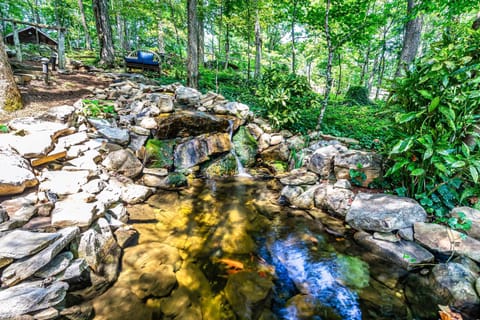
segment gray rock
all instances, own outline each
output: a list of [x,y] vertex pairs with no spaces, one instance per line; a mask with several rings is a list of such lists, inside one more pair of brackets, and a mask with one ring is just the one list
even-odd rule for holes
[[[150,129],[147,129],[141,126],[130,126],[130,133],[132,137],[132,133],[136,134],[137,135],[145,136],[149,136],[151,132]],[[155,123],[156,125],[156,121],[154,119]],[[145,119],[144,117],[142,120]]]
[[464,218],[461,220],[467,220],[471,221],[471,227],[470,229],[465,231],[467,235],[478,240],[480,240],[480,210],[468,207],[457,207],[452,210],[450,214],[451,216],[458,217],[460,213],[464,215]]
[[353,202],[346,216],[346,222],[354,228],[374,231],[385,232],[411,227],[416,222],[421,222],[426,221],[427,216],[425,211],[416,201],[412,199],[383,194],[378,194],[358,193]]
[[382,170],[382,157],[376,153],[354,150],[350,150],[344,153],[338,153],[334,159],[334,171],[337,179],[351,179],[350,174],[350,169],[352,169],[364,173],[366,178],[362,181],[358,181],[362,186],[367,187],[376,179],[380,179],[383,175]]
[[121,200],[129,204],[135,204],[143,202],[149,196],[155,191],[155,189],[142,185],[132,183],[128,182],[121,182],[114,178],[110,178],[110,185],[114,185],[121,190]]
[[354,193],[350,190],[345,188],[340,188],[330,184],[322,184],[321,188],[318,188],[314,196],[315,203],[315,207],[325,210],[330,213],[341,217],[345,217],[347,213],[351,206],[354,197]]
[[[85,152],[84,151],[83,155],[74,159],[69,160],[68,163],[75,167],[75,168],[79,170],[83,170],[96,171],[97,169],[97,164],[102,158],[100,153],[96,150],[89,150]],[[66,169],[65,166],[64,169]]]
[[140,126],[146,130],[157,129],[158,125],[157,121],[155,118],[151,117],[144,117],[140,122]]
[[284,187],[281,192],[281,196],[282,196],[287,199],[289,203],[291,203],[305,191],[299,186],[292,186],[288,185]]
[[97,275],[101,275],[110,283],[116,280],[118,273],[118,266],[119,266],[121,250],[118,246],[108,223],[104,218],[100,218],[92,227],[81,235],[78,250],[78,256],[86,261],[89,266]]
[[59,234],[51,233],[39,233],[21,230],[15,230],[0,238],[0,258],[10,258],[19,259],[34,254],[48,246],[48,245],[61,236]]
[[427,250],[413,242],[401,240],[397,242],[386,241],[378,239],[368,233],[360,231],[355,233],[354,237],[357,242],[368,249],[372,252],[408,270],[425,263],[432,263],[435,257]]
[[333,173],[334,164],[334,160],[335,156],[339,153],[338,149],[331,145],[317,149],[310,158],[307,168],[311,171],[318,174],[322,179],[329,178]]
[[127,129],[123,129],[114,127],[109,127],[106,126],[98,128],[98,132],[104,137],[110,141],[121,145],[126,145],[129,143],[130,137],[129,132]]
[[47,265],[43,267],[34,274],[37,277],[44,278],[48,278],[56,275],[64,271],[70,264],[74,257],[72,252],[67,251],[59,254],[51,261]]
[[160,113],[168,113],[173,112],[174,109],[173,98],[172,96],[164,94],[151,94],[150,96],[150,100],[156,104],[156,105],[159,109]]
[[88,137],[86,132],[85,131],[81,131],[70,135],[64,136],[59,138],[56,144],[58,148],[59,147],[68,148],[74,145],[77,145],[82,143],[88,140]]
[[34,320],[47,320],[58,319],[60,312],[56,309],[52,307],[50,307],[48,308],[43,310],[32,314]]
[[124,175],[128,177],[134,177],[138,175],[142,172],[143,167],[142,163],[137,159],[133,153],[124,149],[112,152],[108,154],[108,155],[102,163],[108,170],[116,172]]
[[60,132],[68,128],[68,125],[64,123],[60,123],[56,122],[46,121],[42,119],[33,117],[25,117],[21,118],[16,118],[10,121],[8,125],[12,130],[16,130],[18,131],[22,130],[26,132],[35,133],[44,132],[48,132],[52,134]]
[[315,185],[308,188],[298,196],[293,198],[290,200],[290,204],[298,208],[303,209],[310,209],[314,207],[314,197],[319,187],[318,185]]
[[253,123],[250,123],[246,125],[247,130],[249,131],[252,136],[253,136],[258,140],[263,133],[264,133],[262,129],[257,124]]
[[7,212],[4,208],[0,207],[0,224],[8,220],[9,220],[9,216]]
[[100,179],[95,179],[91,180],[86,184],[82,186],[82,190],[87,193],[92,194],[96,194],[102,191],[106,186],[106,182]]
[[0,171],[0,196],[22,193],[26,189],[34,186],[38,184],[38,180],[32,170],[30,164],[15,151],[8,147],[0,147],[0,168],[2,168]]
[[228,133],[218,133],[206,136],[199,136],[184,143],[177,145],[174,152],[174,164],[177,169],[184,169],[192,167],[202,163],[210,159],[210,156],[221,153],[228,152],[231,148],[230,138]]
[[7,267],[3,272],[1,278],[2,286],[11,286],[29,277],[48,263],[66,246],[80,233],[78,227],[71,227],[60,230],[58,233],[62,236],[44,249],[35,255],[30,257],[21,259],[16,261]]
[[408,241],[414,241],[414,236],[413,227],[408,227],[410,228],[405,228],[401,229],[398,231],[398,235],[403,239],[407,240]]
[[109,208],[108,212],[114,216],[117,219],[122,222],[126,223],[128,220],[128,215],[126,207],[123,204],[119,203],[113,207]]
[[72,261],[70,263],[62,273],[57,275],[57,280],[64,281],[69,283],[73,280],[80,279],[81,277],[88,268],[88,265],[85,260],[86,259],[75,259]]
[[180,86],[175,92],[176,100],[177,103],[183,105],[191,106],[195,105],[200,102],[201,94],[200,92],[192,88]]
[[477,262],[480,262],[480,241],[474,239],[461,233],[442,225],[430,223],[421,223],[419,222],[414,224],[414,236],[415,240],[430,250],[449,256],[453,254],[456,255],[464,255]]
[[130,142],[128,146],[128,148],[135,152],[136,152],[142,149],[145,145],[147,140],[148,140],[148,136],[144,135],[139,135],[134,133],[130,133]]
[[413,312],[416,317],[424,319],[434,319],[438,318],[438,305],[447,305],[461,312],[462,316],[466,319],[476,319],[480,313],[480,300],[474,288],[475,281],[478,277],[478,273],[467,265],[455,262],[436,264],[427,276],[422,276],[413,272],[407,277],[406,282],[405,293]]
[[75,107],[67,105],[62,105],[60,106],[52,107],[38,118],[45,121],[57,122],[66,124],[70,127],[72,125],[75,119]]
[[42,281],[36,281],[34,282],[22,283],[22,284],[6,289],[0,291],[0,319],[14,319],[18,316],[28,313],[49,308],[49,307],[57,305],[63,301],[66,295],[68,288],[68,283],[57,281],[50,284],[46,284]]
[[83,200],[89,196],[87,193],[77,193],[77,194],[69,196],[56,203],[51,215],[51,224],[56,227],[78,226],[81,228],[88,227],[92,222],[97,209],[96,203],[88,203]]
[[319,180],[317,175],[315,173],[309,172],[303,169],[295,169],[290,172],[286,174],[279,177],[280,178],[280,182],[285,185],[297,186],[302,185],[310,185],[315,184]]

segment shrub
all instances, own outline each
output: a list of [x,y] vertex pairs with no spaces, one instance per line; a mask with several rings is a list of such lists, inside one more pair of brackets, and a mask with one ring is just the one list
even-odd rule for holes
[[368,92],[367,88],[360,86],[351,86],[348,90],[345,97],[345,100],[348,105],[357,105],[362,106],[371,105],[372,103],[369,98],[368,96]]
[[[480,80],[478,72],[479,64],[480,34],[465,29],[464,36],[451,41],[447,40],[434,45],[430,54],[419,60],[411,70],[407,71],[406,77],[399,79],[393,84],[393,94],[390,104],[403,110],[396,115],[398,137],[391,147],[389,155],[391,161],[387,176],[393,178],[398,185],[397,193],[418,199],[436,221],[447,223],[456,228],[468,225],[449,216],[450,209],[459,204],[473,204],[478,207],[475,196],[480,192],[478,184],[480,169],[479,135],[475,130],[479,120],[480,98]],[[474,137],[471,143],[467,143],[469,137]]]

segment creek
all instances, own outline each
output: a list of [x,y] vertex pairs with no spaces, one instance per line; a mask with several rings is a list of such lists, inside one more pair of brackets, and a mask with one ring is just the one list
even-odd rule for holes
[[401,270],[377,259],[363,250],[347,237],[341,237],[328,232],[326,226],[337,222],[331,217],[321,223],[306,212],[278,205],[278,187],[275,182],[243,177],[224,180],[193,180],[190,188],[179,191],[160,191],[143,204],[129,207],[130,223],[140,234],[134,245],[125,249],[120,277],[111,289],[94,301],[96,319],[298,319],[407,319],[408,312],[399,280],[404,274]]

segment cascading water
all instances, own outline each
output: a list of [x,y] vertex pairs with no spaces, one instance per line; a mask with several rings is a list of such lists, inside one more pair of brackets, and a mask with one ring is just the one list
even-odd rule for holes
[[[235,158],[238,172],[237,176],[244,177],[251,177],[251,175],[247,173],[240,160],[240,159],[236,153],[234,147],[232,147],[231,152],[231,153],[234,157]],[[229,127],[230,143],[231,141],[233,146],[233,136],[234,122],[233,120],[229,120]]]

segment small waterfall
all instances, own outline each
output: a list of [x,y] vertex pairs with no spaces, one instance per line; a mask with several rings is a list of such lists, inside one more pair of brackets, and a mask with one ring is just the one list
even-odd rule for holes
[[235,158],[238,172],[237,176],[242,177],[251,177],[251,175],[247,173],[240,160],[240,159],[236,153],[234,148],[233,145],[233,136],[234,122],[233,120],[229,120],[229,130],[230,140],[232,144],[231,153],[234,157]]

